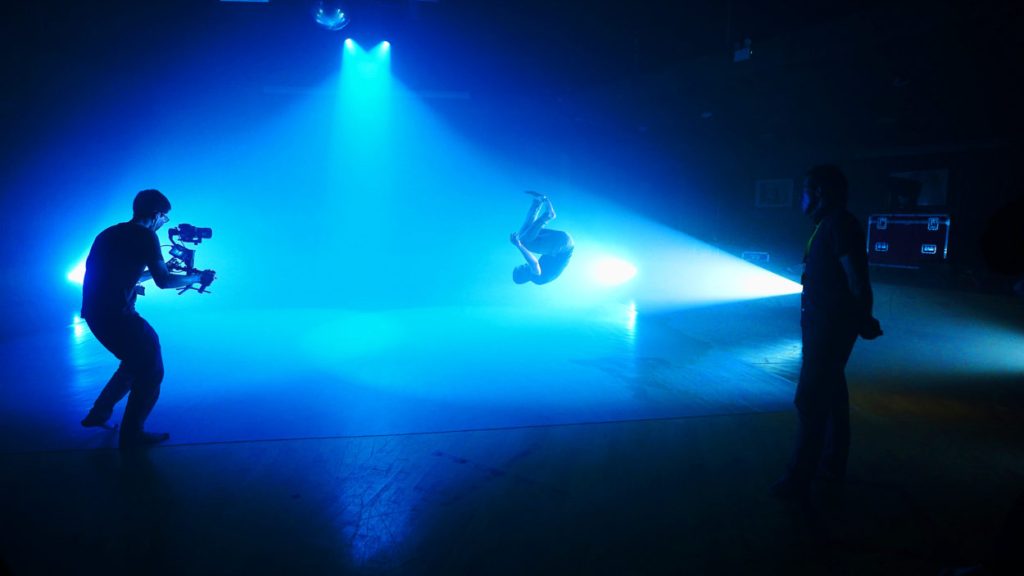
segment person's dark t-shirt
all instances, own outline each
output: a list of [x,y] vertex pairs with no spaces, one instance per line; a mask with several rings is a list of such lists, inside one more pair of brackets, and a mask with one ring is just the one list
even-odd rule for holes
[[868,273],[864,233],[857,218],[844,208],[833,212],[823,218],[809,244],[805,260],[802,303],[804,313],[823,318],[850,319],[856,315],[857,306],[840,259],[847,255],[854,266],[866,277]]
[[146,267],[152,269],[158,262],[163,260],[157,235],[154,231],[137,224],[126,222],[109,227],[97,236],[91,248],[86,264],[81,315],[85,319],[133,313],[136,298],[135,287]]
[[553,254],[545,254],[540,257],[539,262],[541,269],[541,274],[537,276],[532,276],[529,280],[539,285],[548,283],[559,277],[566,267],[572,255],[574,248],[570,247]]

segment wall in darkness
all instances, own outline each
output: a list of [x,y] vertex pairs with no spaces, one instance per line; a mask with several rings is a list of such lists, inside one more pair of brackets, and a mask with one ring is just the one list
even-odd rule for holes
[[[596,91],[591,99],[613,101],[633,115],[632,124],[621,127],[625,133],[643,126],[643,138],[656,143],[682,179],[697,181],[716,207],[699,215],[704,220],[687,222],[684,215],[674,222],[713,240],[739,247],[760,244],[776,252],[798,251],[810,227],[797,210],[799,182],[806,167],[819,162],[833,162],[846,169],[851,185],[851,207],[861,218],[890,208],[884,181],[892,171],[947,168],[950,174],[948,211],[955,221],[952,265],[979,274],[977,241],[993,211],[1021,192],[1021,111],[1017,103],[1024,80],[1019,56],[1024,50],[1019,30],[1024,21],[1019,3],[932,2],[864,7],[813,21],[787,25],[776,20],[777,29],[752,32],[754,53],[749,61],[733,63],[725,50],[685,61],[650,75]],[[753,206],[756,179],[792,178],[797,189],[792,209],[760,209]]]

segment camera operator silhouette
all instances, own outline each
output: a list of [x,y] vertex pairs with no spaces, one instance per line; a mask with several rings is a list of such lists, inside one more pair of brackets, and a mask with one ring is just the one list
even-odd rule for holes
[[[536,284],[545,284],[554,280],[564,271],[573,253],[574,244],[570,235],[563,231],[544,228],[546,224],[556,217],[551,202],[546,196],[534,191],[524,192],[534,197],[524,222],[519,231],[511,233],[510,242],[519,249],[526,262],[513,269],[513,281],[517,284],[532,282]],[[539,259],[534,254],[541,254]]]
[[81,423],[85,427],[105,426],[118,402],[128,394],[128,400],[119,431],[119,446],[123,449],[132,449],[169,440],[169,434],[144,431],[144,424],[158,398],[164,373],[160,344],[156,332],[135,310],[138,282],[151,278],[160,289],[188,287],[203,280],[202,271],[178,275],[170,273],[162,255],[156,231],[169,221],[168,214],[171,208],[169,200],[158,190],[149,189],[138,192],[133,202],[133,216],[130,221],[116,224],[102,231],[94,240],[86,264],[81,315],[98,341],[120,360],[120,364]]

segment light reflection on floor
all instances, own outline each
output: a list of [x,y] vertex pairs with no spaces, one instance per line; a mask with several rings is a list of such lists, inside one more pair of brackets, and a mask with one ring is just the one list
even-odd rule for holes
[[[266,439],[395,434],[672,417],[787,409],[793,389],[790,382],[749,365],[731,352],[674,328],[665,316],[640,316],[630,303],[598,308],[543,312],[493,308],[411,308],[369,312],[334,309],[224,311],[204,314],[157,310],[145,314],[161,336],[167,374],[159,402],[148,427],[171,432],[175,444]],[[77,423],[116,365],[83,324],[72,321],[65,334],[38,335],[22,341],[4,343],[8,374],[34,377],[4,379],[13,383],[0,393],[0,413],[18,414],[8,422],[0,450],[13,451],[112,446],[112,433],[83,429]],[[62,348],[65,355],[47,358],[47,354]]]

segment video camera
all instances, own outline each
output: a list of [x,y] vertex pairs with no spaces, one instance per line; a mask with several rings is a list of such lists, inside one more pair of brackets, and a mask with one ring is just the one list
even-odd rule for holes
[[167,263],[168,270],[184,271],[187,275],[199,272],[201,276],[200,285],[196,289],[192,284],[179,290],[179,296],[190,289],[194,289],[203,294],[216,277],[214,270],[197,270],[194,265],[195,250],[185,247],[183,243],[199,244],[204,239],[212,239],[212,229],[196,227],[186,223],[182,223],[168,231],[168,235],[171,245],[169,252],[172,257]]

